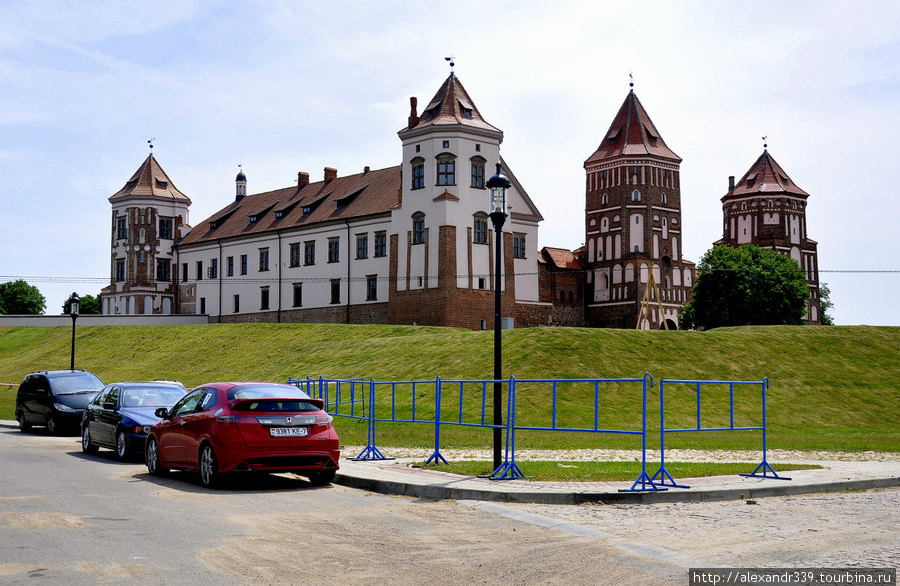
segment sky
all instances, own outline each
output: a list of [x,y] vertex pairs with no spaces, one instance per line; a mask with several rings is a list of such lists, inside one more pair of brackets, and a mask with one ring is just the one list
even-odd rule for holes
[[451,71],[445,57],[454,57],[455,72],[486,120],[505,132],[500,153],[543,215],[538,245],[574,249],[584,244],[584,161],[595,151],[627,94],[630,83],[669,147],[681,157],[683,256],[696,262],[722,235],[721,197],[728,191],[728,176],[742,177],[763,151],[763,144],[796,184],[808,192],[807,235],[818,242],[820,278],[830,289],[837,324],[900,325],[900,305],[892,298],[900,279],[900,264],[893,253],[900,200],[892,189],[900,158],[900,3],[893,1],[626,1],[459,1],[451,3],[395,1],[2,0],[0,14],[0,282],[24,278],[47,298],[47,314],[59,313],[70,292],[95,295],[110,281],[111,209],[108,198],[119,190],[146,158],[152,138],[154,155],[177,187],[191,198],[190,223],[195,226],[234,199],[234,179],[241,165],[252,193],[290,186],[300,170],[319,181],[326,166],[343,175],[400,164],[401,145],[397,132],[406,125],[411,95],[427,104]]

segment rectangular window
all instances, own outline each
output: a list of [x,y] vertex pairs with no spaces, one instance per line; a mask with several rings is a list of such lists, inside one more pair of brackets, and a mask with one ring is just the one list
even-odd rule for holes
[[293,307],[302,307],[302,283],[293,283]]
[[356,259],[364,259],[368,257],[368,234],[357,234],[356,249]]
[[[182,282],[188,282],[189,278],[188,269],[188,264],[186,263],[182,263]],[[124,271],[124,264],[123,266],[123,273]]]
[[196,261],[196,280],[199,280],[198,281],[203,279],[203,265],[202,261]]
[[157,259],[156,262],[157,273],[156,277],[157,281],[166,282],[171,282],[171,261],[168,259]]
[[116,262],[116,281],[119,282],[125,281],[125,260],[120,260]]
[[240,311],[240,295],[236,294],[233,297],[233,313],[239,313]]
[[485,188],[485,170],[484,163],[480,162],[472,162],[471,173],[471,187],[480,188]]
[[248,271],[248,255],[244,254],[246,255],[241,255],[240,259],[241,263],[241,270],[240,274],[243,275],[247,275]]
[[199,298],[200,306],[199,312],[202,316],[206,314],[206,299],[204,298]]
[[413,216],[412,244],[421,244],[425,242],[425,221],[424,214],[419,213]]
[[328,263],[334,263],[339,262],[339,238],[328,238]]
[[514,234],[513,245],[514,258],[522,259],[526,258],[526,251],[525,234],[518,233]]
[[260,288],[260,310],[269,310],[269,289],[268,285]]
[[264,272],[269,270],[269,248],[260,248],[259,251],[259,271]]
[[234,276],[234,257],[229,256],[228,258],[227,256],[227,276],[231,277]]
[[385,231],[380,231],[375,233],[374,238],[375,238],[374,247],[375,245],[374,254],[375,257],[386,257],[386,244],[387,240]]
[[117,239],[127,239],[127,218],[117,218]]
[[172,218],[164,217],[160,217],[159,222],[159,239],[173,239],[173,222]]
[[331,282],[331,303],[336,304],[340,303],[340,279],[332,279]]
[[488,244],[488,235],[487,218],[482,216],[478,216],[474,219],[473,242],[477,244]]
[[419,189],[424,188],[424,165],[422,164],[412,165],[412,182],[411,189]]
[[482,290],[486,288],[486,278],[482,277],[478,277],[478,289]]
[[301,254],[300,243],[291,243],[290,246],[290,267],[299,267],[301,263]]
[[218,259],[211,259],[210,263],[209,272],[209,279],[216,279],[217,277],[218,263]]
[[366,277],[367,281],[366,283],[367,287],[367,295],[366,299],[369,301],[377,300],[377,275],[369,275]]
[[444,158],[446,159],[439,159],[437,165],[437,185],[441,186],[448,185],[455,185],[455,159]]
[[315,265],[315,241],[305,241],[304,262],[305,265]]

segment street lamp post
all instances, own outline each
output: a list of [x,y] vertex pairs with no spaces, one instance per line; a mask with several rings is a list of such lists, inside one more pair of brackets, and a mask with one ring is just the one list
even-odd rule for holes
[[71,353],[71,359],[70,370],[74,370],[75,350],[75,325],[78,315],[80,301],[76,293],[73,292],[69,300],[69,311],[72,318],[72,330]]
[[508,178],[501,173],[501,163],[496,163],[496,173],[485,183],[490,191],[490,216],[496,235],[495,262],[495,280],[494,284],[495,298],[494,331],[494,379],[493,422],[494,427],[493,446],[493,462],[495,471],[501,465],[502,415],[502,386],[500,379],[502,375],[501,360],[501,316],[502,308],[501,281],[502,275],[501,264],[503,259],[502,254],[502,228],[507,217],[507,191],[511,184]]

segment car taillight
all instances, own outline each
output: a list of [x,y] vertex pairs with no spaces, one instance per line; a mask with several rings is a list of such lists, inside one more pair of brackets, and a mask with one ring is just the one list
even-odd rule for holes
[[233,416],[218,416],[216,420],[220,423],[227,423],[250,424],[254,424],[258,423],[255,417],[249,416]]
[[333,421],[333,416],[326,414],[317,415],[316,424],[319,426],[326,426]]

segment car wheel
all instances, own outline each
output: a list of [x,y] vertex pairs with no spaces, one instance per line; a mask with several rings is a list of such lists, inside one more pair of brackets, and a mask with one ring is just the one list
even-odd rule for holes
[[46,424],[47,432],[51,435],[56,435],[58,431],[58,428],[54,417],[52,416],[48,416]]
[[320,471],[311,472],[308,476],[310,483],[315,486],[322,486],[330,484],[334,479],[336,474],[336,470],[318,470]]
[[127,461],[129,455],[127,449],[127,439],[126,434],[124,429],[118,429],[116,435],[116,455],[120,461]]
[[31,424],[25,421],[24,413],[20,412],[17,413],[17,419],[19,426],[20,432],[27,432],[31,430],[32,426]]
[[210,444],[205,444],[201,449],[199,460],[200,478],[201,482],[205,487],[210,488],[214,487],[218,482],[218,478],[217,463],[214,451]]
[[151,437],[147,440],[146,451],[146,462],[149,474],[156,476],[162,476],[169,470],[163,467],[162,467],[159,450],[159,446],[156,438]]
[[84,453],[92,454],[98,452],[98,446],[92,442],[90,435],[89,427],[86,425],[83,426],[82,441],[82,449]]

